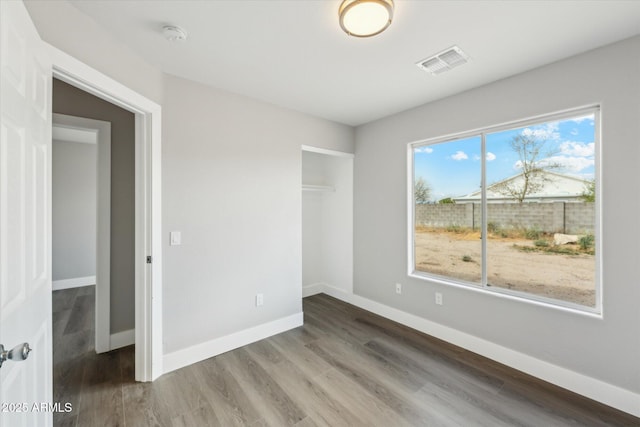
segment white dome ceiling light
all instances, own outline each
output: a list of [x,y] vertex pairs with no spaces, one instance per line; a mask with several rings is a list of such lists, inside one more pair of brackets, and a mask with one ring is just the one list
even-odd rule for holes
[[341,28],[349,35],[357,37],[370,37],[378,34],[384,31],[392,23],[394,8],[394,4],[393,0],[343,0],[339,10],[339,20]]
[[166,39],[173,42],[181,42],[186,41],[188,36],[186,31],[178,26],[171,25],[167,25],[163,27],[163,34]]

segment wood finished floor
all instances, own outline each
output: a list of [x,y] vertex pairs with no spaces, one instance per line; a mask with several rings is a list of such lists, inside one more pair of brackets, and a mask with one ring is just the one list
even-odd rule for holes
[[56,401],[73,403],[73,413],[54,415],[55,426],[300,426],[536,426],[640,426],[640,419],[577,395],[324,295],[318,295],[304,299],[305,326],[301,327],[167,374],[152,383],[134,382],[133,346],[96,356],[94,350],[94,287],[54,291],[54,396]]

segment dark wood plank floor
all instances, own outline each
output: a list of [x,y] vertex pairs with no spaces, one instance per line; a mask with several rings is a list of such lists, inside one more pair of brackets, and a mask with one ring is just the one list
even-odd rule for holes
[[324,295],[318,295],[304,299],[305,325],[301,327],[167,374],[153,383],[134,382],[133,346],[97,356],[94,351],[93,287],[54,291],[54,392],[56,401],[73,403],[73,413],[55,415],[54,420],[57,426],[322,426],[640,426],[639,419],[536,379],[449,344],[397,324]]

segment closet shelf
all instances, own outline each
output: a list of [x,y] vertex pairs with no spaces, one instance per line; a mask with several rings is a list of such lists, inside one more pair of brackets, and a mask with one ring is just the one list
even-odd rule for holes
[[319,192],[335,192],[335,187],[331,186],[321,185],[309,185],[303,184],[302,187],[302,191]]

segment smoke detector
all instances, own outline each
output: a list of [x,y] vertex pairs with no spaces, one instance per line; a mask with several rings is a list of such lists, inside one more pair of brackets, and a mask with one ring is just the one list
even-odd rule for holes
[[453,46],[437,54],[416,63],[418,67],[434,75],[437,75],[469,62],[470,57],[457,46]]
[[163,27],[163,34],[166,39],[173,42],[181,42],[186,41],[187,37],[188,37],[187,32],[183,29],[177,26],[171,25],[167,25]]

